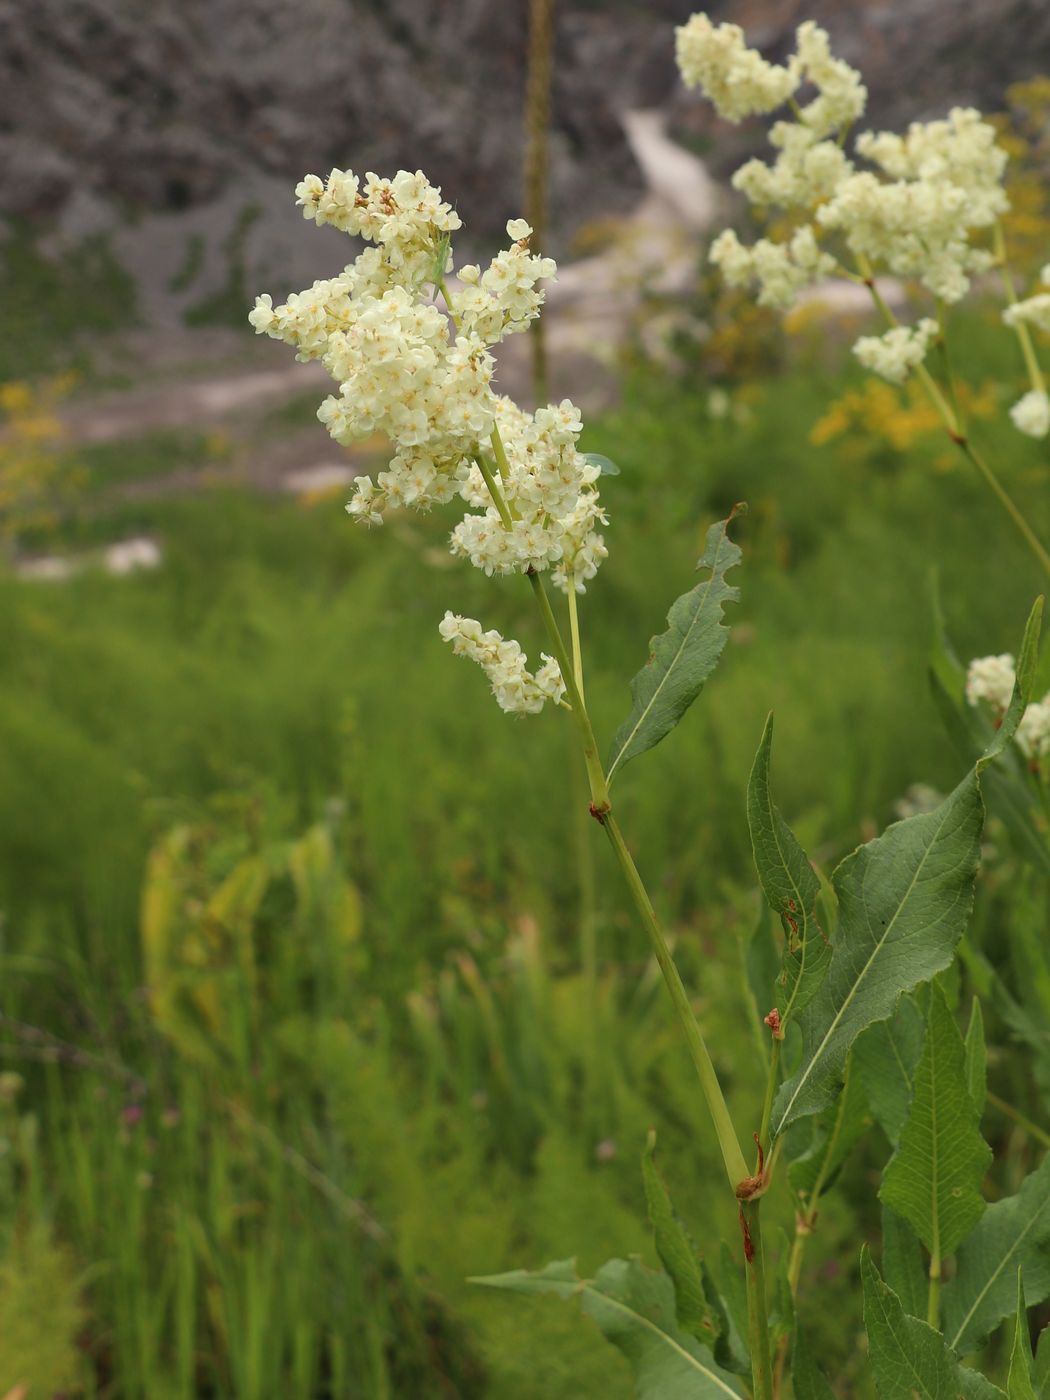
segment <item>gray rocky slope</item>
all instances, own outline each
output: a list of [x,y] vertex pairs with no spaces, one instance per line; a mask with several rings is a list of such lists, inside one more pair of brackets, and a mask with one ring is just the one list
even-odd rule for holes
[[[333,165],[382,171],[420,165],[452,197],[475,236],[490,239],[519,208],[527,0],[135,0],[0,0],[0,218],[16,216],[63,238],[115,227],[118,253],[136,274],[146,311],[179,315],[189,299],[228,278],[231,257],[244,262],[250,282],[281,292],[341,263],[346,246],[329,233],[306,236],[292,203],[291,186],[306,170],[324,174]],[[694,7],[686,0],[578,0],[558,6],[552,174],[553,251],[594,216],[628,210],[642,186],[620,122],[625,110],[666,104],[682,134],[704,140],[720,173],[744,154],[750,135],[715,124],[706,105],[680,92],[674,71],[672,30]],[[873,120],[895,124],[963,100],[994,107],[1008,81],[1050,69],[1050,5],[1044,0],[881,0],[733,0],[708,7],[715,16],[740,21],[772,57],[786,52],[795,23],[812,15],[830,26],[837,50],[864,69],[872,94]]]

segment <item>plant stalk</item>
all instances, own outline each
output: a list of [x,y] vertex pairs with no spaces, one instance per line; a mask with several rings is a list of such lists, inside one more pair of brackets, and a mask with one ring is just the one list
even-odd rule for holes
[[[1029,328],[1022,320],[1014,326],[1020,345],[1032,388],[1037,392],[1046,394],[1046,385],[1036,354]],[[994,231],[994,249],[1008,306],[1016,306],[1018,299],[1012,275],[1006,257],[1005,236],[1001,222],[997,222]]]
[[[607,812],[610,807],[607,784],[598,753],[597,745],[582,696],[577,686],[573,664],[567,652],[540,575],[530,568],[527,575],[542,618],[554,656],[558,664],[579,732],[590,786],[591,802],[596,813]],[[477,452],[475,459],[504,526],[508,530],[513,529],[514,519],[497,480],[482,453]],[[505,478],[510,470],[498,428],[493,428],[491,440],[501,478]]]
[[606,812],[602,822],[644,925],[689,1047],[715,1128],[729,1183],[733,1191],[750,1174],[712,1062],[682,980],[664,937],[644,884],[613,815]]
[[[1050,577],[1050,554],[1038,539],[1025,517],[992,469],[970,441],[959,418],[937,383],[924,364],[916,366],[917,376],[943,420],[949,437],[974,466],[1014,524],[1046,574]],[[857,261],[858,268],[876,306],[889,326],[894,327],[900,324],[877,288],[872,267],[866,258],[860,256]]]
[[[554,0],[530,0],[530,13],[526,91],[526,142],[524,166],[524,196],[525,216],[533,230],[531,246],[533,252],[542,251],[546,232],[547,195],[549,161],[548,152],[550,122],[554,19]],[[544,320],[539,316],[528,330],[531,343],[533,392],[537,404],[545,403],[547,395],[547,359]]]
[[774,1100],[779,1081],[779,1067],[782,1041],[774,1035],[772,1045],[759,1137],[759,1143],[762,1151],[768,1153],[770,1147],[768,1137]]
[[[605,1106],[599,1083],[599,1019],[596,884],[594,855],[583,773],[574,759],[571,764],[573,801],[573,833],[577,862],[578,886],[578,927],[580,962],[585,1004],[585,1046],[584,1065],[586,1110],[589,1130],[600,1134]],[[574,678],[581,698],[585,702],[582,650],[576,590],[570,585],[568,604]]]
[[927,1317],[928,1324],[937,1331],[940,1327],[940,1299],[941,1277],[941,1261],[939,1252],[935,1251],[931,1256],[929,1272],[929,1283]]
[[1045,1146],[1050,1147],[1050,1134],[1029,1119],[1019,1111],[1015,1107],[992,1092],[987,1092],[987,1102],[1013,1122],[1031,1137]]
[[750,1242],[750,1257],[746,1262],[746,1277],[750,1344],[754,1400],[773,1400],[774,1395],[772,1362],[770,1346],[764,1261],[760,1219],[761,1198],[742,1204],[741,1211],[746,1233],[744,1238]]

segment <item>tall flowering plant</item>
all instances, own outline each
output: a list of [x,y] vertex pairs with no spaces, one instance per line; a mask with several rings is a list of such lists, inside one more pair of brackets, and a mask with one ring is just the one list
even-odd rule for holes
[[[339,443],[383,432],[392,445],[386,470],[357,480],[348,511],[359,524],[380,525],[392,511],[458,505],[449,550],[490,577],[524,577],[549,649],[531,664],[520,643],[450,610],[434,622],[454,652],[479,664],[502,711],[521,714],[563,709],[573,725],[589,787],[589,812],[606,836],[648,937],[688,1046],[725,1170],[727,1206],[738,1216],[746,1307],[736,1309],[734,1283],[703,1266],[656,1173],[651,1140],[641,1163],[661,1270],[616,1258],[585,1280],[570,1260],[483,1280],[498,1289],[575,1298],[631,1363],[642,1400],[796,1394],[799,1400],[832,1394],[796,1318],[795,1297],[820,1198],[869,1121],[868,1100],[894,1151],[879,1187],[887,1221],[880,1268],[865,1248],[860,1263],[872,1373],[880,1397],[994,1397],[1004,1393],[962,1361],[1008,1314],[1016,1317],[1009,1397],[1033,1396],[1024,1307],[1050,1294],[1050,1167],[1044,1162],[1011,1197],[988,1207],[981,1189],[990,1156],[980,1132],[985,1052],[978,1008],[963,1039],[942,976],[954,963],[972,905],[983,823],[982,776],[993,763],[1032,791],[1047,775],[1022,763],[1042,744],[1035,684],[1041,599],[1030,616],[1018,658],[989,658],[970,669],[967,770],[953,793],[853,852],[823,883],[771,796],[771,723],[763,733],[748,786],[747,813],[759,882],[782,935],[758,948],[760,1012],[769,1038],[759,1121],[734,1121],[712,1054],[614,810],[611,790],[620,769],[668,736],[713,674],[727,639],[724,608],[739,595],[727,576],[742,559],[728,519],[711,525],[699,563],[702,579],[675,601],[631,685],[631,707],[602,754],[587,709],[578,602],[606,556],[600,463],[579,451],[580,414],[567,399],[529,413],[493,390],[493,348],[538,317],[555,264],[530,250],[531,228],[520,218],[506,225],[510,245],[487,266],[456,266],[450,240],[461,220],[420,171],[387,178],[333,170],[326,181],[309,175],[296,190],[305,217],[361,238],[367,246],[341,273],[277,304],[261,296],[250,318],[257,331],[291,344],[300,360],[320,359],[338,386],[318,414]],[[842,268],[822,240],[840,233],[875,295],[874,264],[924,282],[939,314],[859,342],[857,355],[892,378],[924,370],[927,347],[943,335],[942,312],[996,256],[971,244],[970,231],[990,228],[1001,211],[1001,162],[985,126],[970,112],[898,138],[864,137],[857,143],[883,173],[857,172],[845,151],[845,133],[863,110],[864,87],[813,24],[800,27],[797,54],[780,68],[746,47],[740,30],[697,16],[678,32],[681,68],[732,120],[787,103],[795,118],[774,127],[775,164],[748,164],[736,181],[757,199],[807,214],[786,242],[744,246],[726,233],[712,251],[731,282],[758,281],[761,300],[785,306],[805,284]],[[760,1209],[774,1184],[791,1192],[798,1222],[791,1251],[768,1279]],[[950,400],[941,396],[949,432],[973,455]],[[1019,331],[1040,313],[1021,304],[1009,318]],[[805,84],[816,92],[802,108],[795,95]]]

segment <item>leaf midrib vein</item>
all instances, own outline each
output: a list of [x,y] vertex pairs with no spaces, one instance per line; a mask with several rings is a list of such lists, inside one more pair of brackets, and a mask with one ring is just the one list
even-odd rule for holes
[[703,586],[704,591],[675,652],[656,688],[610,766],[606,781],[610,781],[623,756],[636,736],[677,664],[688,639],[701,613],[706,606],[711,589],[718,578],[725,575],[719,575],[717,567],[723,544],[728,540],[727,532],[724,528],[711,566],[711,576]]
[[739,1394],[730,1387],[715,1373],[707,1368],[665,1331],[655,1323],[627,1305],[594,1287],[592,1283],[584,1283],[581,1288],[582,1292],[591,1294],[602,1302],[620,1310],[654,1333],[694,1368],[717,1385],[734,1400],[740,1400]]
[[1002,1273],[1012,1255],[1017,1251],[1028,1234],[1035,1226],[1043,1212],[1050,1204],[1049,1195],[1038,1208],[1024,1228],[1017,1236],[1013,1243],[976,1297],[974,1302],[964,1317],[951,1343],[952,1348],[954,1349],[976,1311],[992,1286]]
[[924,866],[934,848],[948,817],[947,811],[932,836],[907,888],[881,937],[876,944],[850,991],[806,1067],[802,1072],[795,1090],[780,1117],[781,1127],[789,1113],[845,1013],[848,1009],[911,896]]

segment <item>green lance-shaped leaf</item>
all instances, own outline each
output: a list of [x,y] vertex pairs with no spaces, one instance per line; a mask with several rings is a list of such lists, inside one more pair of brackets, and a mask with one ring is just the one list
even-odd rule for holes
[[1007,1389],[1008,1400],[1037,1400],[1032,1373],[1032,1360],[1025,1303],[1022,1274],[1019,1269],[1017,1280],[1017,1307],[1013,1343],[1010,1360]]
[[754,1011],[753,1025],[756,1030],[760,1054],[763,1058],[768,1054],[769,1034],[762,1026],[762,1021],[780,997],[779,979],[781,972],[781,956],[777,938],[774,936],[772,915],[765,897],[761,895],[758,918],[745,950],[745,971]]
[[975,997],[972,1002],[970,1019],[965,1038],[965,1052],[967,1083],[979,1120],[984,1110],[987,1091],[987,1056],[982,1013],[979,1000]]
[[882,1210],[882,1270],[885,1281],[897,1295],[906,1313],[916,1317],[925,1317],[928,1304],[928,1275],[919,1238],[908,1224],[884,1204]]
[[832,875],[839,903],[840,923],[828,972],[814,1000],[801,1012],[802,1056],[798,1070],[780,1089],[773,1109],[774,1135],[796,1119],[818,1111],[833,1099],[851,1046],[861,1031],[891,1015],[901,994],[931,979],[950,964],[972,906],[983,814],[977,774],[974,770],[936,810],[901,821],[845,859]]
[[923,1017],[913,998],[905,995],[898,1003],[894,1014],[887,1020],[872,1025],[858,1037],[853,1049],[854,1069],[863,1087],[873,1114],[884,1130],[892,1146],[896,1147],[910,1108],[914,1089],[914,1075],[922,1050],[924,1035]]
[[1050,1296],[1050,1156],[1045,1157],[1039,1168],[1027,1177],[1017,1194],[990,1205],[974,1230],[957,1252],[955,1274],[941,1296],[946,1338],[955,1350],[963,1354],[975,1349],[1013,1309],[1016,1271],[1022,1269],[1027,1302],[1031,1307]]
[[906,1314],[898,1297],[880,1276],[866,1246],[860,1255],[864,1300],[864,1318],[869,1344],[869,1354],[879,1400],[1003,1400],[1003,1392],[977,1373],[961,1366],[941,1335],[925,1322]]
[[665,1186],[656,1169],[654,1158],[656,1135],[651,1129],[642,1158],[642,1171],[648,1214],[658,1255],[674,1286],[678,1327],[713,1348],[720,1331],[717,1318],[705,1295],[700,1259],[683,1223],[677,1214]]
[[603,475],[616,476],[620,475],[620,467],[606,455],[592,452],[582,454],[585,461],[592,466],[597,466]]
[[933,984],[928,1001],[928,1017],[923,1053],[916,1072],[914,1095],[898,1149],[884,1173],[879,1198],[911,1225],[928,1250],[938,1259],[952,1254],[987,1208],[980,1187],[993,1155],[980,1134],[978,1115],[968,1088],[963,1040],[940,986]]
[[698,695],[719,660],[729,633],[722,621],[724,603],[738,600],[738,589],[726,583],[725,574],[742,559],[739,547],[728,538],[731,516],[709,528],[705,548],[696,568],[710,569],[709,577],[674,602],[668,614],[669,630],[651,639],[649,661],[631,680],[632,711],[613,738],[606,769],[610,781],[618,767],[660,742],[675,726]]
[[817,993],[830,961],[831,950],[815,918],[815,907],[822,886],[806,854],[772,800],[769,776],[773,720],[769,715],[749,778],[747,794],[747,813],[756,870],[766,898],[774,912],[780,915],[787,935],[779,1007],[782,1025],[805,1007]]
[[[827,1188],[855,1145],[872,1126],[872,1118],[866,1097],[857,1076],[854,1063],[851,1059],[847,1064],[842,1089],[835,1102],[811,1119],[812,1135],[806,1148],[789,1160],[788,1173],[791,1186],[808,1204],[815,1190],[821,1193]],[[799,1131],[803,1132],[808,1124],[799,1124]],[[791,1140],[789,1136],[788,1145],[790,1152]]]
[[649,1270],[638,1259],[612,1259],[603,1266],[592,1280],[579,1279],[574,1260],[555,1262],[536,1272],[522,1270],[471,1280],[490,1287],[525,1294],[551,1293],[566,1299],[579,1296],[584,1312],[596,1322],[606,1338],[626,1356],[634,1372],[637,1400],[739,1400],[741,1393],[732,1377],[718,1367],[708,1349],[677,1326],[674,1284],[666,1273]]
[[714,1349],[715,1360],[724,1370],[751,1377],[751,1365],[747,1337],[747,1312],[746,1289],[738,1263],[727,1245],[723,1242],[719,1270],[717,1275],[706,1259],[701,1266],[706,1297],[718,1321],[719,1333]]
[[1034,1387],[1038,1400],[1050,1400],[1050,1326],[1046,1326],[1039,1335],[1036,1351],[1034,1373]]
[[981,761],[982,766],[1003,751],[1015,734],[1032,695],[1035,683],[1044,599],[1041,595],[1036,599],[1027,621],[1015,674],[1015,682],[1009,704],[995,737],[987,747]]

